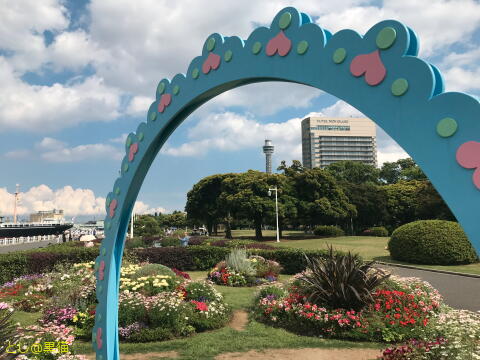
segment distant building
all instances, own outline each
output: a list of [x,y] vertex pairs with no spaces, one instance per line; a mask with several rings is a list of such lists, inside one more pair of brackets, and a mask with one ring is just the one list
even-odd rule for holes
[[37,213],[33,213],[29,215],[30,222],[41,223],[45,223],[45,222],[49,223],[54,222],[60,222],[64,220],[64,211],[62,210],[58,210],[54,209],[50,211],[38,211]]
[[274,147],[272,144],[271,140],[265,140],[265,144],[263,147],[263,151],[266,157],[266,172],[269,174],[273,173],[272,172],[272,155],[274,152]]
[[312,168],[316,167],[323,168],[335,162],[347,160],[355,161],[359,161],[369,165],[377,166],[376,131],[376,127],[374,122],[367,118],[332,118],[308,117],[302,121],[302,158],[303,166],[307,168]]

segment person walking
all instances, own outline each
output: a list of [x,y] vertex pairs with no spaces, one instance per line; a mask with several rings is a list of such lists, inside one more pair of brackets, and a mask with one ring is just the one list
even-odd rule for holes
[[189,237],[187,232],[184,232],[184,237],[182,238],[178,237],[181,241],[182,246],[187,246],[189,241]]

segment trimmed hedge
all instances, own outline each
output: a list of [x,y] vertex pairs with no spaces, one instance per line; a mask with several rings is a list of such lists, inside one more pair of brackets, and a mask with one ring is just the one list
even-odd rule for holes
[[458,223],[444,220],[423,220],[406,224],[401,226],[394,231],[388,244],[388,248],[393,259],[417,264],[444,265],[465,264],[477,262],[479,260],[475,251],[461,227]]
[[0,284],[10,281],[19,276],[38,273],[51,271],[57,263],[77,263],[94,261],[99,253],[99,247],[94,247],[90,248],[71,246],[65,244],[53,245],[43,248],[4,254],[0,254]]
[[389,234],[388,230],[384,227],[383,226],[379,227],[375,227],[369,228],[363,231],[362,234],[364,236],[370,236],[383,237],[387,237]]
[[[93,261],[98,257],[99,247],[90,248],[61,245],[56,245],[44,248],[5,254],[0,254],[0,285],[22,275],[46,272],[51,271],[57,263],[77,263]],[[125,250],[124,256],[131,257],[140,262],[145,261],[160,264],[183,271],[200,270],[209,270],[219,262],[225,259],[226,255],[230,253],[231,249],[226,247],[206,246],[200,246],[177,247],[145,248]],[[248,254],[258,255],[270,260],[278,261],[284,269],[283,274],[295,274],[304,270],[306,266],[304,254],[310,257],[322,257],[326,255],[327,250],[311,250],[303,251],[299,249],[286,248],[266,249],[247,249]]]
[[332,225],[322,225],[314,228],[314,234],[318,236],[333,237],[335,237],[344,236],[345,234],[343,230],[340,227]]
[[[205,270],[209,270],[219,262],[225,259],[226,255],[230,253],[230,248],[211,246],[193,246],[195,247],[171,248],[161,248],[139,249],[134,250],[136,256],[139,261],[147,261],[153,263],[158,263],[184,271]],[[306,266],[304,254],[310,257],[321,257],[326,256],[327,250],[311,250],[303,251],[299,249],[283,248],[273,250],[255,249],[248,249],[247,253],[261,256],[269,260],[273,260],[279,262],[284,269],[282,273],[289,274],[295,274],[304,270]]]

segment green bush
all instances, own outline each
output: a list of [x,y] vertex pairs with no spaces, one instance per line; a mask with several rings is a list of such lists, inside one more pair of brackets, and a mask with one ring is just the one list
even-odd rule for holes
[[134,237],[133,239],[127,238],[125,244],[125,248],[127,249],[131,249],[143,247],[146,247],[146,245],[144,241],[141,237]]
[[252,240],[231,240],[226,242],[225,246],[229,248],[232,248],[245,247],[250,244],[252,244],[255,242]]
[[173,246],[176,247],[181,246],[181,240],[176,237],[167,237],[161,240],[162,247],[169,247]]
[[344,236],[345,234],[344,232],[340,227],[331,225],[321,225],[323,226],[319,226],[315,227],[314,232],[315,235],[320,236],[331,237],[335,237]]
[[388,230],[384,227],[383,226],[379,227],[375,227],[369,228],[363,231],[362,234],[364,236],[370,236],[383,237],[387,237],[389,234]]
[[259,299],[269,296],[277,300],[278,299],[285,297],[287,295],[287,291],[283,288],[278,286],[279,285],[269,285],[261,288],[255,297],[255,303],[257,303]]
[[162,275],[166,275],[170,276],[175,277],[175,273],[169,268],[163,265],[159,264],[147,264],[135,272],[135,273],[132,277],[133,279],[137,279],[141,277],[149,276]]
[[1,254],[0,257],[0,285],[12,280],[23,275],[29,274],[28,269],[27,262],[27,258],[24,253],[14,252],[15,253]]
[[394,231],[388,244],[388,248],[393,259],[418,264],[444,265],[465,264],[472,263],[479,260],[475,251],[461,227],[458,223],[444,220],[423,220],[406,224],[401,226]]

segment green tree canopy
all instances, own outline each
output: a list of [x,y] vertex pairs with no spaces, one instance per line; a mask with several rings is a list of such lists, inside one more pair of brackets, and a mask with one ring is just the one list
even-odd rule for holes
[[379,181],[379,175],[380,171],[375,167],[371,165],[364,164],[363,162],[353,161],[338,161],[327,166],[324,170],[327,171],[334,176],[335,179],[340,182],[346,182],[356,184],[363,184],[368,183],[377,184]]
[[426,176],[417,164],[410,158],[406,158],[404,159],[400,159],[395,162],[385,162],[382,166],[380,170],[380,178],[383,183],[389,184],[393,184],[403,180],[407,181],[412,180],[425,180],[428,178]]

